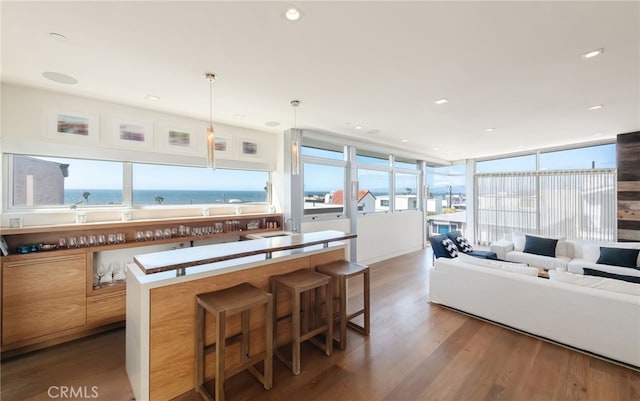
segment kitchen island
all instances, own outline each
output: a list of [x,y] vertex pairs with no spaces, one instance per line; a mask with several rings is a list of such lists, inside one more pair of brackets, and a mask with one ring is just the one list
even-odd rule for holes
[[[170,399],[192,390],[195,382],[195,315],[197,294],[223,289],[245,282],[269,291],[269,277],[305,268],[313,268],[317,265],[346,259],[346,243],[337,241],[355,239],[356,235],[335,231],[318,232],[202,246],[135,256],[135,264],[130,264],[127,276],[126,335],[126,369],[137,401]],[[261,313],[251,313],[251,351],[260,352],[263,347],[263,334],[264,319]],[[227,366],[230,370],[239,363],[239,343],[227,347]],[[290,325],[282,324],[274,335],[279,346],[290,341]],[[213,379],[214,357],[212,352],[206,358],[205,376],[207,380]],[[227,335],[239,333],[240,321],[233,317],[227,321]],[[207,318],[207,344],[214,343],[215,321]],[[290,300],[282,296],[276,308],[278,317],[284,315]]]

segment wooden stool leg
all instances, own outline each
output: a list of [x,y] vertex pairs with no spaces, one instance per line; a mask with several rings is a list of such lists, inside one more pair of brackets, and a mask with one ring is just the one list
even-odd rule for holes
[[196,309],[197,307],[196,316],[196,356],[195,389],[197,393],[200,393],[200,389],[203,384],[204,376],[204,346],[205,338],[204,309],[196,302]]
[[273,297],[269,294],[267,303],[265,306],[265,349],[264,372],[264,387],[267,391],[272,388],[273,380],[273,331],[274,312]]
[[272,325],[273,341],[272,345],[274,353],[277,351],[277,330],[278,312],[277,307],[278,309],[277,296],[277,286],[275,280],[270,280],[270,291],[272,295],[273,311]]
[[310,295],[308,291],[304,291],[306,292],[301,293],[302,301],[301,311],[295,312],[296,313],[302,313],[301,330],[301,334],[307,333],[310,329],[310,320],[313,315],[313,311],[310,307]]
[[241,361],[243,362],[249,359],[249,353],[250,355],[249,346],[249,320],[250,316],[248,310],[241,312],[241,330],[242,334],[241,353]]
[[327,325],[327,329],[325,347],[325,352],[327,356],[331,356],[333,349],[333,287],[333,283],[330,278],[328,285],[322,287],[323,289],[325,303],[326,307]]
[[339,313],[340,325],[339,329],[340,347],[342,350],[346,349],[347,343],[347,285],[345,276],[342,276],[337,279],[339,287],[339,302],[340,308]]
[[364,334],[368,336],[370,333],[370,273],[368,268],[364,274],[364,310],[365,308],[364,315]]
[[301,337],[300,306],[300,300],[301,294],[296,290],[293,291],[292,306],[292,321],[293,325],[292,329],[293,333],[292,344],[292,370],[294,375],[300,375],[300,342]]
[[214,395],[216,401],[224,401],[225,361],[225,337],[226,315],[225,311],[221,311],[216,314],[216,353],[215,396]]

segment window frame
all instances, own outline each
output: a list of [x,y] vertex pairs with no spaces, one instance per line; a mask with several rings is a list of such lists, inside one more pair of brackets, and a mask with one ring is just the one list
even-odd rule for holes
[[[14,213],[45,212],[67,212],[77,209],[67,205],[26,206],[25,207],[13,205],[14,186],[13,167],[14,155],[38,158],[56,158],[118,163],[122,165],[122,204],[95,204],[81,205],[81,210],[94,211],[114,211],[126,209],[143,210],[143,209],[152,210],[188,209],[199,208],[203,206],[212,207],[227,207],[232,204],[227,203],[177,204],[139,205],[133,205],[133,164],[146,164],[182,167],[196,167],[191,165],[174,164],[153,162],[146,163],[142,162],[118,161],[92,158],[78,158],[62,156],[9,153],[2,153],[2,160],[6,181],[6,186],[3,192],[3,211]],[[254,169],[225,168],[225,170],[250,171],[267,173],[268,194],[265,202],[252,202],[253,205],[270,205],[273,198],[272,177],[273,171]]]
[[[342,188],[345,200],[347,197],[347,170],[349,163],[345,160],[341,160],[325,158],[313,156],[305,156],[301,155],[300,160],[300,173],[302,176],[302,184],[299,196],[301,196],[302,202],[302,216],[304,222],[311,221],[328,220],[336,218],[340,219],[340,218],[348,216],[348,210],[347,206],[344,202],[342,206],[342,211],[331,210],[327,210],[323,212],[318,209],[304,209],[304,198],[305,164],[311,164],[323,166],[340,167],[343,169],[343,177]],[[314,210],[316,213],[306,211],[309,211]]]

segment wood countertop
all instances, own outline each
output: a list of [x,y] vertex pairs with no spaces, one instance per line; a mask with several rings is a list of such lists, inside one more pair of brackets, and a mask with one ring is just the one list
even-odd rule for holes
[[329,230],[302,234],[297,234],[235,242],[216,244],[138,255],[134,257],[134,263],[146,274],[150,274],[179,269],[255,255],[265,254],[268,259],[272,252],[302,248],[313,245],[326,244],[330,242],[356,238],[357,234],[347,233],[339,231]]

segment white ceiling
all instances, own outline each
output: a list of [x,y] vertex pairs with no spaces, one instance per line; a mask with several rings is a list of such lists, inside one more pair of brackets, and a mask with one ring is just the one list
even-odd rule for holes
[[[2,81],[68,92],[208,120],[209,114],[209,85],[202,76],[207,71],[219,75],[213,89],[215,121],[279,133],[293,126],[292,99],[301,99],[296,126],[341,134],[451,160],[521,152],[525,150],[599,141],[640,129],[640,2],[297,2],[303,17],[294,24],[283,17],[289,2],[2,2]],[[62,85],[45,79],[41,74],[48,70],[77,77],[77,85]],[[580,55],[597,47],[606,49],[601,56],[585,60]],[[66,35],[66,43],[51,39],[50,31]],[[272,129],[264,124],[275,120],[282,124]],[[156,103],[145,99],[148,94],[160,96]],[[439,98],[450,99],[446,105],[433,104]],[[603,109],[590,111],[589,106],[603,104]]]

